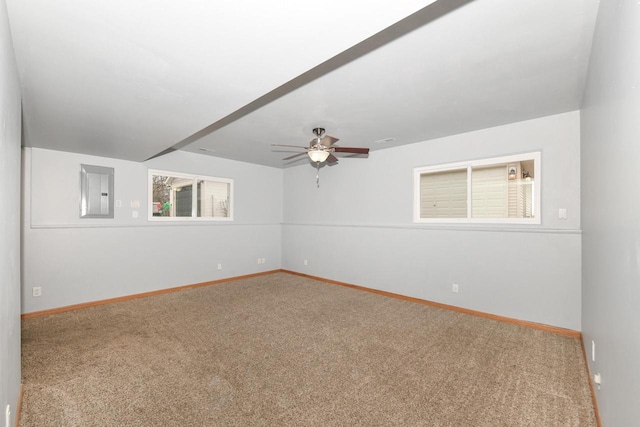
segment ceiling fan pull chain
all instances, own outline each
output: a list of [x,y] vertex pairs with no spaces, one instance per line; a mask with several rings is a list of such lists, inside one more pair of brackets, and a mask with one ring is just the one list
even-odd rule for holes
[[316,162],[317,172],[316,178],[317,184],[318,189],[319,187],[319,168],[320,162]]

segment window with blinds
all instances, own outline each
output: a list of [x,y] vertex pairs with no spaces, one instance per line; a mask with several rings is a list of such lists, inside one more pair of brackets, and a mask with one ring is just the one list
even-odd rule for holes
[[449,222],[540,223],[540,152],[480,160],[468,162],[416,168],[414,172],[414,222]]

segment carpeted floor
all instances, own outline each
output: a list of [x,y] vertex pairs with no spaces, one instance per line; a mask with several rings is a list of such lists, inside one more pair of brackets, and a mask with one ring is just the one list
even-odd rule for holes
[[24,320],[23,325],[23,372],[24,394],[20,426],[330,426],[334,425],[469,426],[596,426],[595,417],[580,343],[577,339],[364,292],[282,273],[277,273],[238,281]]

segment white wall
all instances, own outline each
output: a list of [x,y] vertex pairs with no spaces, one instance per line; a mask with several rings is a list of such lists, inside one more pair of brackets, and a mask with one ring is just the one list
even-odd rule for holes
[[[337,166],[320,168],[320,188],[316,188],[314,168],[308,164],[286,169],[284,175],[283,268],[345,282],[514,318],[577,330],[581,330],[580,209],[580,128],[579,111],[562,114],[385,150],[372,151],[368,159],[342,158]],[[413,167],[501,156],[538,150],[542,151],[542,224],[529,226],[417,225],[412,222],[413,194]],[[567,208],[567,220],[558,219],[558,208]],[[460,293],[454,295],[450,289],[453,282],[459,284]]]
[[[248,274],[281,268],[282,170],[179,151],[142,163],[32,148],[23,150],[24,207],[23,312],[28,313],[58,307]],[[213,223],[161,223],[148,221],[147,172],[148,168],[234,179],[234,221]],[[79,217],[80,163],[115,168],[115,200],[122,200],[122,207],[115,207],[114,219],[85,219]],[[42,287],[42,297],[33,297],[31,289],[36,286]],[[132,209],[132,201],[140,201],[139,209]],[[258,265],[257,258],[266,258],[266,263]],[[138,210],[138,218],[132,218],[132,210]],[[217,270],[219,262],[224,269]]]
[[583,255],[583,333],[587,354],[591,355],[591,340],[596,342],[596,362],[588,358],[591,372],[602,374],[602,388],[596,392],[603,424],[607,426],[637,426],[640,419],[640,196],[638,173],[640,154],[640,5],[631,1],[610,0],[601,2],[593,42],[591,61],[581,116],[582,153]]
[[6,406],[10,404],[11,418],[11,426],[14,423],[21,380],[20,339],[20,164],[21,124],[21,97],[6,8],[6,2],[2,0],[0,4],[0,158],[0,199],[1,203],[0,216],[0,379],[0,414],[4,423]]

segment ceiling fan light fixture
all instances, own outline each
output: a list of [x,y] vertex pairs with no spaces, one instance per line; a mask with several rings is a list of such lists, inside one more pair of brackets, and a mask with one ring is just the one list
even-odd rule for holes
[[318,163],[324,162],[329,156],[329,151],[321,150],[309,150],[308,153],[309,156],[312,161]]

